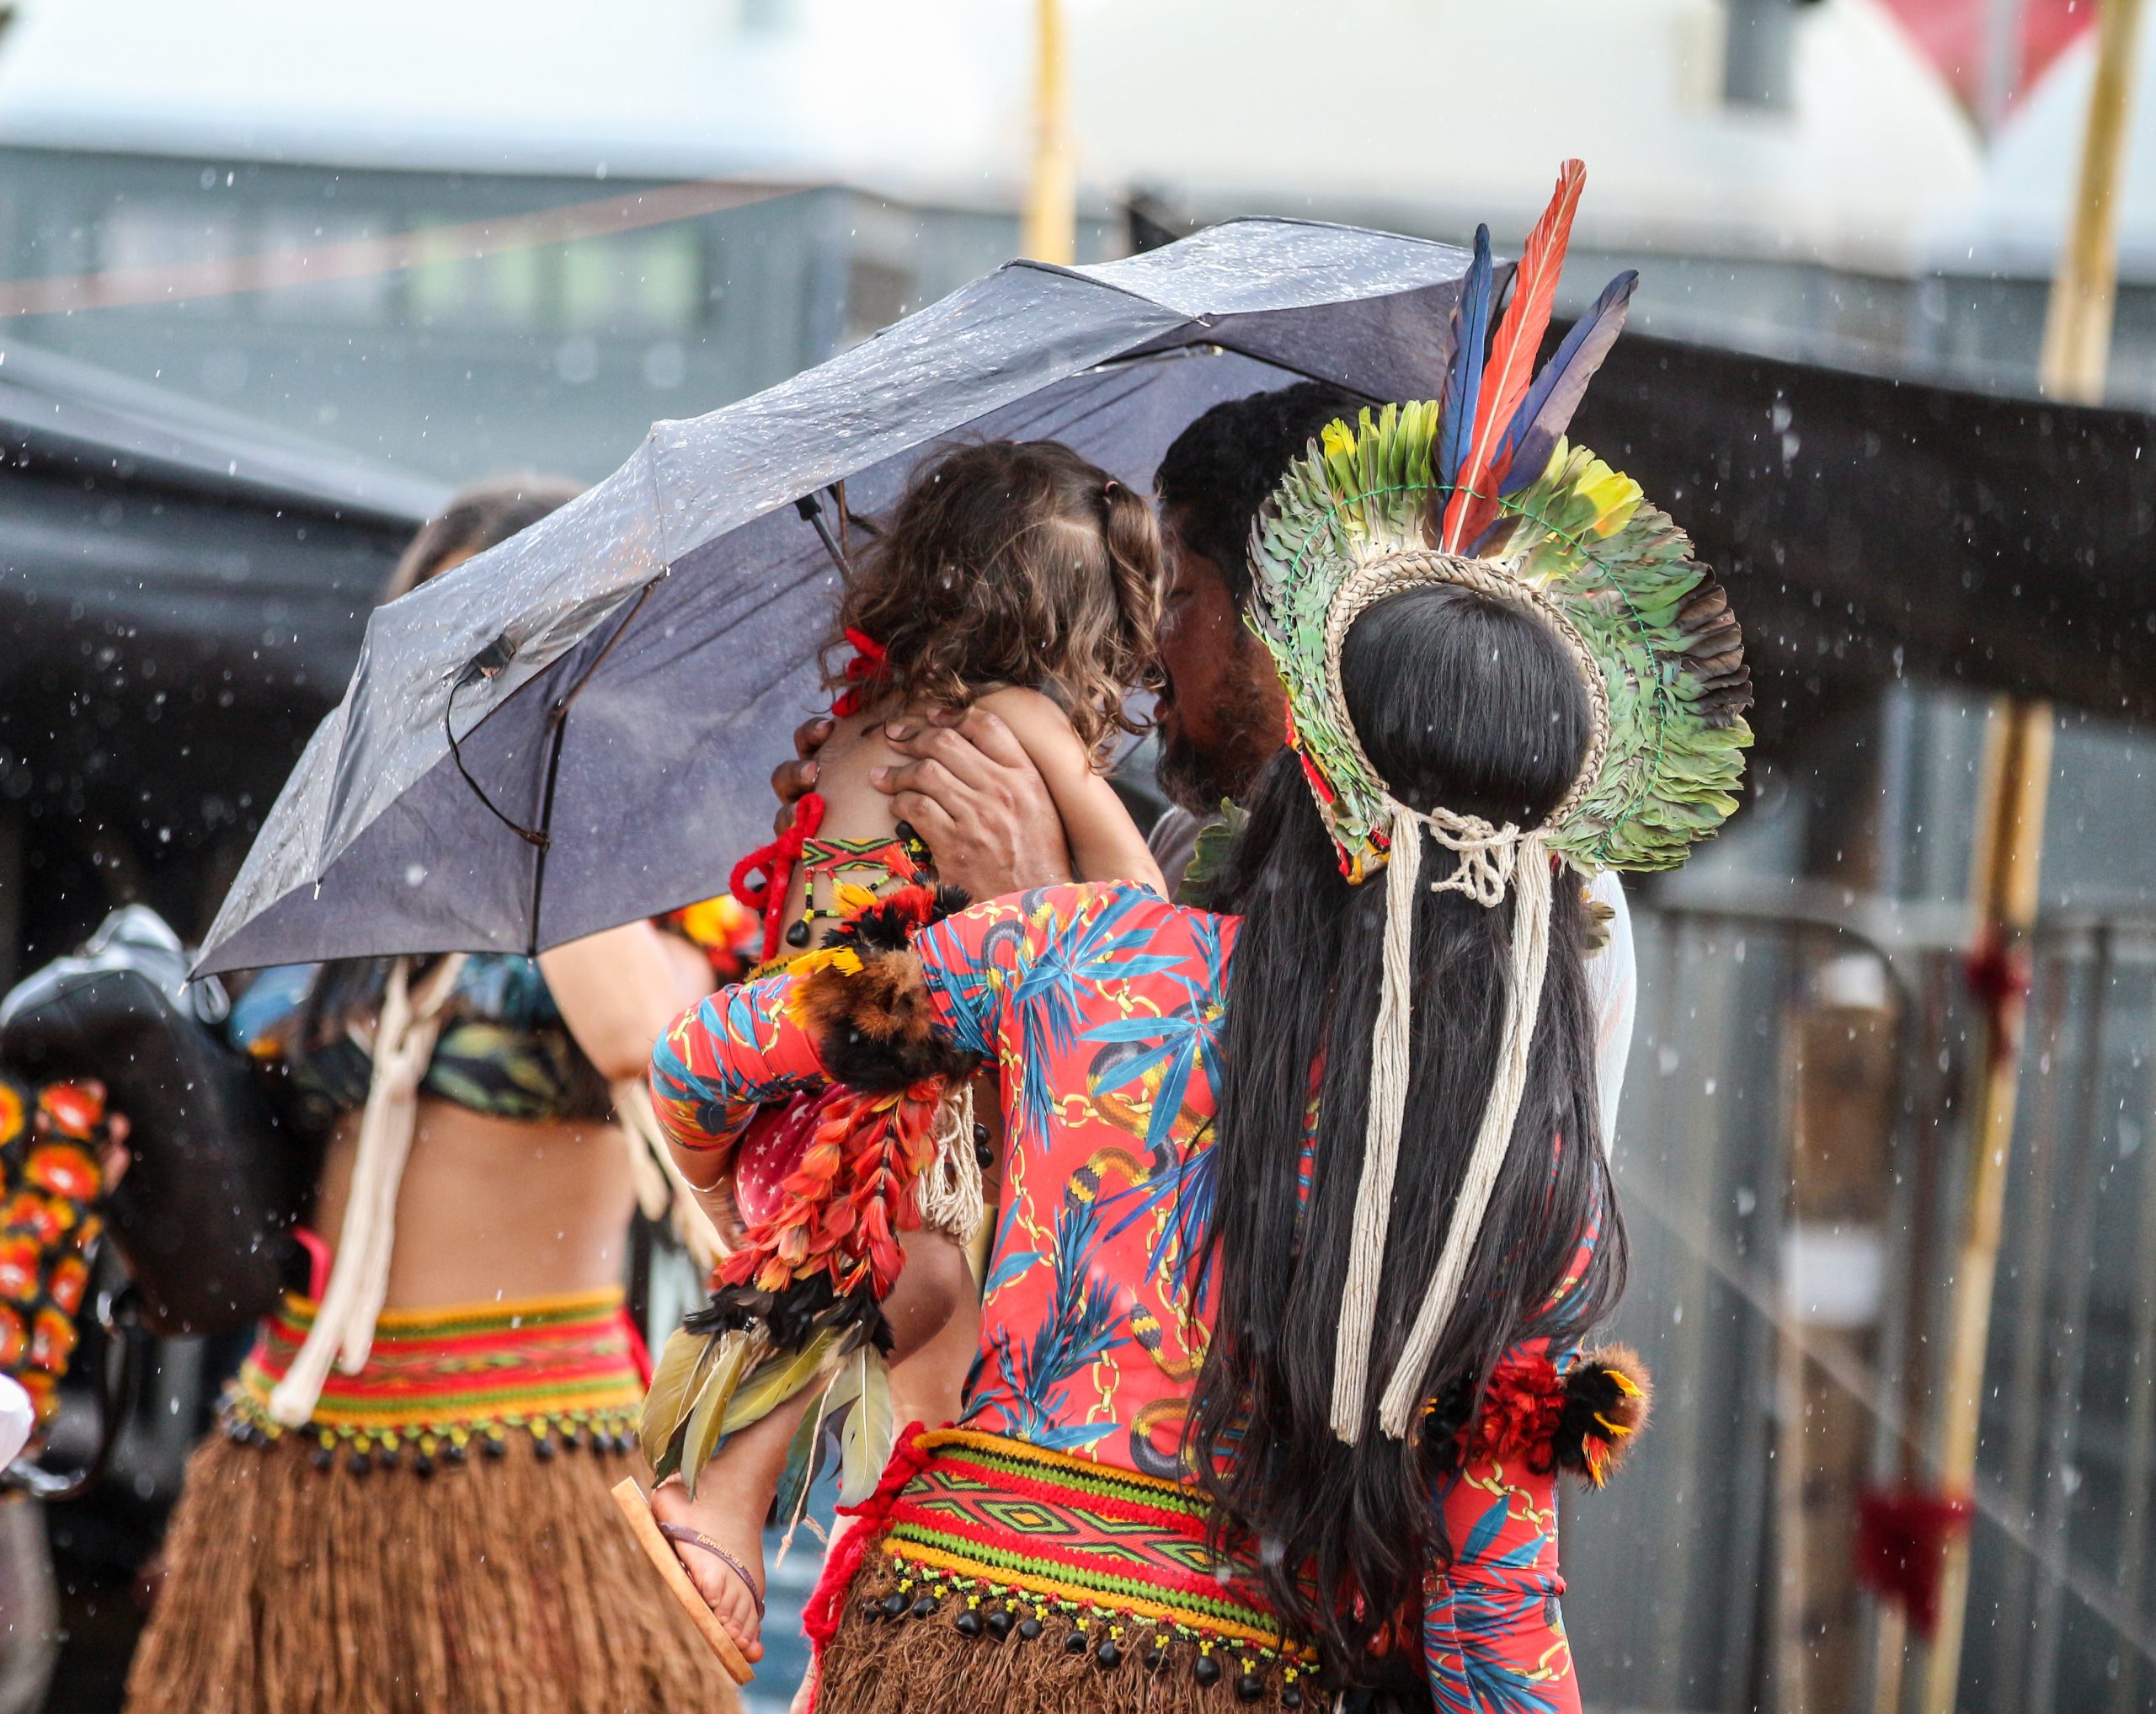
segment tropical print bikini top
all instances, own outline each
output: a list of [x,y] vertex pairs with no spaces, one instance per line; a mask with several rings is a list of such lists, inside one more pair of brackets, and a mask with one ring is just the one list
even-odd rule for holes
[[[535,959],[510,953],[467,955],[449,998],[421,1092],[488,1116],[527,1122],[606,1119],[612,1106],[606,1081],[577,1044]],[[387,977],[387,964],[377,961],[331,968],[305,964],[262,971],[232,1007],[227,1028],[232,1041],[258,1062],[282,1072],[282,1092],[296,1121],[317,1131],[365,1104],[372,1074],[371,1042]],[[685,907],[658,920],[657,926],[691,942],[711,962],[714,987],[741,979],[753,963],[758,923],[733,900],[721,896]]]
[[[604,1119],[611,1109],[606,1082],[575,1043],[535,959],[506,954],[468,955],[455,983],[420,1092],[483,1114],[523,1121]],[[322,965],[284,966],[263,971],[234,1005],[228,1026],[233,1041],[259,1062],[282,1071],[284,1091],[301,1122],[318,1129],[365,1104],[372,1073],[372,1033],[386,980],[384,965],[324,975]]]

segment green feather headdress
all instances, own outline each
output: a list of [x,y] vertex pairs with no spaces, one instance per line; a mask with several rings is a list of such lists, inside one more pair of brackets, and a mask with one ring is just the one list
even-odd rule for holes
[[[1547,835],[1549,846],[1581,871],[1670,869],[1733,813],[1751,734],[1742,713],[1751,698],[1740,631],[1713,572],[1693,560],[1686,536],[1629,478],[1560,436],[1540,477],[1500,504],[1472,559],[1558,609],[1577,632],[1598,670],[1607,702],[1609,737],[1598,772],[1570,798]],[[1348,877],[1358,882],[1385,862],[1388,842],[1387,795],[1362,754],[1332,688],[1326,649],[1326,618],[1350,574],[1406,553],[1437,551],[1444,509],[1454,492],[1433,475],[1439,405],[1420,401],[1362,413],[1356,429],[1336,422],[1295,465],[1262,510],[1251,543],[1253,625],[1269,648],[1289,692],[1292,743],[1303,760]]]
[[[1499,1063],[1438,1267],[1377,1412],[1385,1432],[1403,1436],[1417,1413],[1419,1383],[1452,1311],[1516,1123],[1546,962],[1553,857],[1582,870],[1671,868],[1734,811],[1749,732],[1742,717],[1751,696],[1740,631],[1713,574],[1691,558],[1689,541],[1631,480],[1564,437],[1573,410],[1621,326],[1636,275],[1615,280],[1538,375],[1529,375],[1547,323],[1584,168],[1566,162],[1550,206],[1528,238],[1502,320],[1489,338],[1493,272],[1485,227],[1454,318],[1454,353],[1443,400],[1393,405],[1329,427],[1288,473],[1253,526],[1251,622],[1272,654],[1288,693],[1290,745],[1297,752],[1351,884],[1386,869],[1387,932],[1363,1165],[1335,1356],[1331,1426],[1352,1443],[1364,1429],[1369,1359],[1407,1081],[1412,992],[1407,951],[1426,832],[1457,859],[1452,874],[1431,884],[1493,906],[1513,899],[1513,950]],[[1572,791],[1543,825],[1498,826],[1440,807],[1417,812],[1393,798],[1357,739],[1340,690],[1339,655],[1344,636],[1367,607],[1410,588],[1435,584],[1467,586],[1534,611],[1566,643],[1591,699],[1593,737]]]

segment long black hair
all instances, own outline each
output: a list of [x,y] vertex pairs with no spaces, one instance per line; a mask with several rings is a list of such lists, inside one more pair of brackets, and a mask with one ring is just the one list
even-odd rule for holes
[[[1329,1427],[1333,1351],[1362,1161],[1386,905],[1382,878],[1348,885],[1294,756],[1284,751],[1268,765],[1212,902],[1243,916],[1228,989],[1209,1250],[1212,1338],[1193,1404],[1190,1450],[1213,1498],[1216,1549],[1252,1562],[1286,1631],[1314,1644],[1344,1682],[1372,1684],[1388,1676],[1378,1639],[1416,1598],[1427,1562],[1452,1558],[1433,1494],[1503,1349],[1556,1325],[1552,1308],[1582,1234],[1598,1220],[1602,1233],[1586,1273],[1564,1294],[1563,1323],[1582,1327],[1613,1303],[1622,1281],[1623,1244],[1599,1141],[1579,885],[1561,875],[1554,892],[1548,971],[1517,1126],[1454,1313],[1422,1382],[1437,1407],[1400,1442],[1378,1428],[1375,1407],[1433,1275],[1496,1067],[1508,980],[1513,900],[1488,909],[1456,893],[1420,889],[1413,927],[1412,1060],[1360,1440],[1346,1445]],[[1563,798],[1582,760],[1590,714],[1577,667],[1548,624],[1516,604],[1448,585],[1396,595],[1367,611],[1348,633],[1340,669],[1349,713],[1370,761],[1400,800],[1528,826],[1539,822]],[[1298,1151],[1312,1092],[1318,1096],[1313,1181],[1303,1194]],[[1433,845],[1423,859],[1431,879],[1449,873],[1452,854]]]

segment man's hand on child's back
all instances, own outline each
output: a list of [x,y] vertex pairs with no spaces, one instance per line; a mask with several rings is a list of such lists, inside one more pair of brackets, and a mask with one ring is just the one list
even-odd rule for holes
[[1069,881],[1073,870],[1063,825],[1047,785],[1007,724],[994,713],[976,706],[961,716],[904,717],[886,726],[886,738],[909,761],[872,772],[876,788],[892,798],[895,815],[911,825],[933,852],[938,877],[979,900]]

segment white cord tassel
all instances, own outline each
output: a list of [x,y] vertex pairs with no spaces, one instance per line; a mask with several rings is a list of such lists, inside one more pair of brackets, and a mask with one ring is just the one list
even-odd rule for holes
[[974,1091],[969,1079],[946,1092],[936,1118],[936,1156],[917,1182],[916,1204],[923,1225],[948,1234],[962,1244],[970,1244],[985,1215],[983,1175],[975,1149]]
[[462,953],[443,958],[414,994],[408,990],[409,959],[399,957],[391,964],[373,1044],[371,1081],[361,1119],[343,1226],[328,1283],[308,1334],[286,1375],[271,1393],[270,1412],[282,1425],[297,1428],[311,1418],[333,1361],[347,1374],[358,1373],[366,1360],[386,1295],[399,1185],[414,1133],[418,1090],[433,1055],[440,1025],[440,1015],[464,962]]
[[1380,1423],[1385,1434],[1404,1438],[1421,1403],[1422,1378],[1456,1305],[1460,1286],[1511,1141],[1527,1080],[1528,1058],[1538,1018],[1549,950],[1551,882],[1547,850],[1540,836],[1522,839],[1513,874],[1513,953],[1497,1072],[1456,1201],[1436,1271],[1380,1403]]
[[680,1171],[656,1119],[647,1079],[640,1076],[616,1080],[611,1087],[616,1123],[624,1137],[639,1207],[646,1219],[666,1223],[700,1272],[709,1273],[744,1235],[737,1216],[730,1235],[723,1233]]
[[1412,949],[1424,823],[1412,811],[1395,802],[1390,833],[1380,1008],[1374,1033],[1364,1159],[1354,1210],[1350,1249],[1336,1341],[1331,1425],[1337,1437],[1351,1445],[1358,1441],[1366,1400],[1369,1357],[1405,1105],[1412,1068]]

